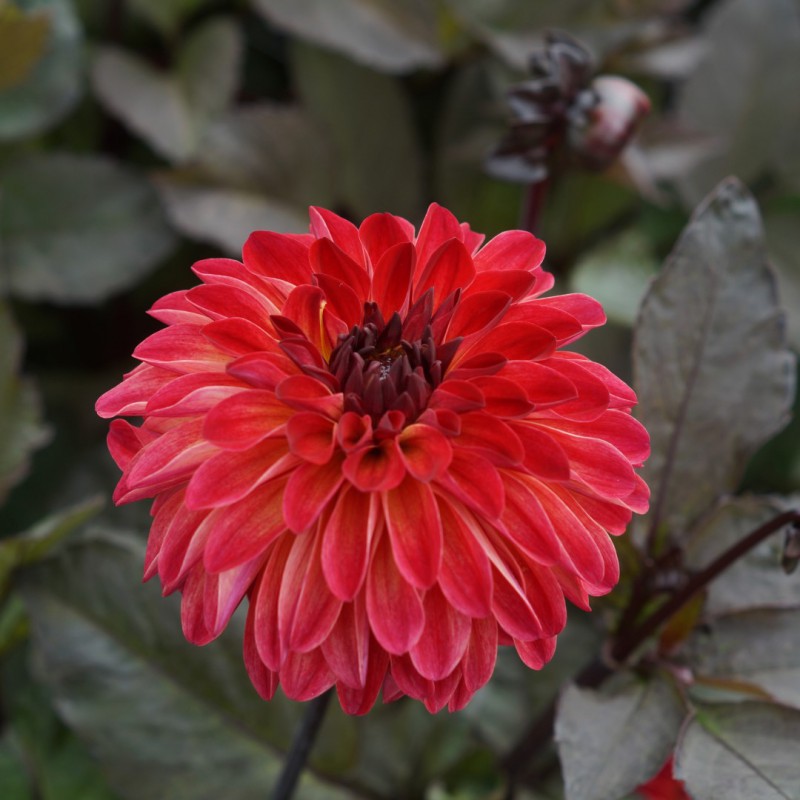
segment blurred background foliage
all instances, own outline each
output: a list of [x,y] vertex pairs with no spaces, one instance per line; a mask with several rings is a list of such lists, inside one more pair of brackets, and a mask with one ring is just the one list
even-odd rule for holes
[[[508,128],[507,88],[525,78],[528,60],[549,27],[565,30],[591,48],[599,72],[627,75],[646,91],[654,107],[639,136],[613,167],[600,174],[567,170],[550,187],[538,233],[548,244],[547,267],[557,275],[557,290],[584,291],[601,299],[611,322],[584,345],[592,356],[629,378],[632,331],[642,296],[698,203],[725,175],[736,174],[757,197],[793,348],[800,346],[800,8],[798,0],[47,0],[0,0],[0,709],[0,796],[9,800],[264,798],[301,709],[279,698],[267,707],[258,700],[243,671],[236,629],[201,651],[182,642],[176,608],[138,580],[147,508],[109,509],[107,500],[118,475],[104,449],[105,424],[93,417],[94,399],[132,366],[130,351],[157,326],[144,312],[162,293],[191,285],[190,265],[202,256],[233,255],[253,229],[305,230],[308,204],[327,206],[357,221],[375,211],[390,210],[417,222],[433,199],[488,235],[519,226],[525,186],[491,178],[484,159]],[[575,614],[549,667],[532,675],[513,658],[501,658],[490,686],[460,715],[428,715],[417,702],[380,708],[359,722],[334,712],[327,720],[301,798],[471,798],[504,796],[503,758],[530,722],[598,648],[614,599],[595,618]],[[799,585],[782,583],[762,566],[772,549],[712,593],[709,608],[723,619],[714,648],[684,621],[696,665],[714,675],[745,649],[734,671],[759,688],[746,703],[708,706],[686,730],[686,775],[715,755],[710,731],[727,729],[733,742],[762,726],[796,742],[800,733]],[[610,697],[574,687],[563,696],[558,729],[570,798],[610,800],[581,773],[617,756],[608,751],[576,763],[570,752],[586,753],[587,737],[605,727],[642,741],[638,765],[618,766],[620,797],[656,770],[678,736],[675,692],[660,678],[645,684],[616,684]],[[800,424],[794,422],[756,454],[742,480],[737,470],[724,489],[787,495],[800,491]],[[689,548],[689,558],[705,563],[733,529],[745,533],[787,502],[746,496],[711,516]],[[517,792],[519,798],[562,798],[562,778],[545,753],[536,783]],[[746,642],[768,628],[773,637],[759,659]],[[742,687],[709,683],[709,703]],[[748,456],[776,426],[765,425],[745,449]],[[746,583],[755,597],[736,604]],[[631,724],[627,707],[647,710]],[[71,546],[45,558],[68,535]],[[723,440],[729,419],[717,420]]]

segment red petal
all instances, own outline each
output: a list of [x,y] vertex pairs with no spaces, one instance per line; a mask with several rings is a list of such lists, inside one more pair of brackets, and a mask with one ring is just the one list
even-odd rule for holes
[[508,379],[494,375],[476,377],[472,381],[473,385],[479,389],[484,397],[486,412],[497,416],[509,418],[525,416],[533,410],[532,404],[522,388]]
[[538,421],[513,421],[511,425],[515,431],[525,451],[524,466],[532,474],[550,481],[564,482],[570,479],[570,463],[566,454],[553,436],[549,435],[549,429],[540,427]]
[[203,325],[210,321],[207,315],[201,312],[186,299],[187,289],[167,294],[156,301],[147,313],[154,318],[168,325],[178,324]]
[[472,258],[461,241],[455,239],[451,239],[440,246],[430,257],[424,269],[416,281],[413,293],[414,299],[420,297],[431,287],[434,291],[434,308],[437,308],[448,295],[455,290],[468,286],[475,274]]
[[497,235],[482,247],[475,257],[475,265],[478,272],[510,270],[521,270],[530,271],[541,264],[545,255],[545,244],[529,232],[520,230],[510,230]]
[[376,213],[365,218],[359,229],[359,236],[377,273],[377,264],[388,250],[399,244],[406,242],[412,242],[414,237],[414,227],[404,219],[387,213]]
[[559,445],[569,458],[571,467],[575,474],[601,496],[611,499],[621,499],[629,495],[636,487],[634,471],[627,459],[613,446],[599,439],[581,438],[563,435],[556,437]]
[[442,680],[452,672],[461,660],[468,643],[471,630],[470,618],[453,608],[444,596],[437,585],[426,592],[424,600],[425,622],[422,634],[417,642],[410,650],[411,661],[422,676],[435,681]]
[[301,411],[315,411],[335,420],[342,416],[343,397],[341,393],[333,394],[327,386],[318,380],[306,375],[296,375],[285,379],[276,388],[276,396],[287,405]]
[[510,323],[515,322],[529,323],[548,331],[552,334],[560,347],[580,337],[583,333],[584,329],[580,322],[574,316],[552,306],[546,305],[539,300],[516,304],[511,308],[506,316],[505,321]]
[[446,409],[460,414],[464,412],[479,409],[485,407],[485,398],[479,388],[469,381],[449,379],[441,384],[433,393],[429,402],[429,408],[436,409]]
[[282,499],[287,479],[278,478],[256,489],[240,501],[215,512],[214,519],[204,551],[204,563],[207,570],[212,573],[221,572],[235,567],[260,555],[286,528],[282,510]]
[[418,592],[405,580],[396,567],[388,536],[384,534],[379,541],[371,562],[367,580],[367,610],[371,628],[377,640],[388,653],[397,655],[407,652],[418,640],[424,626],[424,611]]
[[156,438],[152,433],[133,426],[126,420],[112,420],[109,429],[107,437],[107,446],[112,457],[119,468],[123,470],[127,469],[133,457],[137,455],[142,448]]
[[260,556],[221,573],[207,576],[205,581],[204,600],[205,625],[214,639],[220,635],[227,625],[231,617],[252,585],[254,579],[263,566],[264,558]]
[[223,451],[204,462],[193,475],[189,483],[186,502],[190,508],[211,508],[229,505],[243,498],[261,484],[284,473],[299,461],[290,454],[285,440],[280,438],[266,440],[243,452]]
[[404,429],[397,439],[403,463],[411,476],[422,482],[429,482],[435,478],[448,467],[452,457],[452,448],[446,437],[436,429],[426,424],[412,424]]
[[394,246],[384,252],[375,266],[372,287],[372,297],[379,307],[385,319],[389,319],[393,313],[397,312],[404,315],[407,310],[410,296],[411,278],[415,264],[416,251],[412,243],[406,242]]
[[377,495],[361,492],[354,488],[343,488],[325,528],[322,550],[322,565],[325,578],[333,594],[345,601],[353,599],[360,589],[366,576],[371,545],[380,512]]
[[207,644],[215,638],[205,625],[205,617],[203,603],[204,592],[207,576],[201,565],[197,564],[188,576],[183,587],[181,602],[181,621],[182,631],[186,639],[193,644],[200,646]]
[[578,397],[578,392],[574,384],[566,377],[559,372],[544,364],[524,361],[509,361],[504,367],[501,374],[506,379],[511,381],[524,391],[528,399],[535,404],[538,410],[568,401]]
[[345,459],[342,469],[348,480],[358,489],[365,492],[374,492],[386,491],[396,488],[403,480],[406,473],[404,463],[401,457],[396,438],[388,438],[349,453]]
[[455,449],[451,463],[447,471],[436,482],[459,500],[488,519],[496,519],[502,512],[504,505],[504,492],[502,482],[495,466],[486,459],[474,452],[468,452]]
[[287,440],[291,452],[306,461],[317,464],[323,464],[328,462],[333,454],[335,443],[335,425],[329,418],[313,412],[293,412],[291,417],[288,421],[286,431]]
[[341,458],[335,458],[323,466],[306,462],[298,466],[290,475],[284,496],[283,511],[287,526],[296,533],[303,533],[313,524],[336,493],[344,480],[341,464]]
[[454,441],[455,446],[477,451],[494,464],[500,466],[509,466],[520,463],[526,454],[522,443],[512,427],[489,413],[481,412],[474,412],[461,415],[461,430],[459,435]]
[[227,368],[228,374],[256,388],[262,389],[275,390],[278,384],[287,377],[298,374],[299,370],[295,363],[282,352],[271,352],[269,353],[252,353],[242,356],[229,364]]
[[447,340],[459,337],[465,337],[488,329],[501,319],[510,306],[511,298],[507,293],[500,291],[484,291],[476,293],[471,293],[459,302],[456,308],[447,331]]
[[323,290],[327,304],[326,311],[330,312],[343,322],[346,330],[362,323],[364,314],[363,307],[363,302],[347,284],[338,278],[318,273],[315,277],[319,286]]
[[278,603],[278,626],[283,646],[287,651],[307,652],[321,645],[335,624],[342,603],[331,593],[323,576],[320,556],[322,532],[315,530],[295,537],[291,552],[284,568]]
[[469,530],[460,516],[447,501],[440,499],[439,507],[443,526],[443,560],[439,580],[440,587],[451,604],[460,611],[471,617],[482,618],[491,614],[492,582],[491,566],[485,551]]
[[368,299],[370,286],[369,276],[363,266],[348,255],[328,238],[322,238],[315,241],[312,245],[309,252],[310,258],[314,272],[327,275],[349,286],[357,296],[359,303],[363,303]]
[[273,392],[255,389],[239,393],[222,401],[206,415],[203,427],[203,436],[211,443],[225,450],[246,450],[274,433],[284,426],[295,412],[277,399]]
[[366,713],[372,708],[385,681],[389,664],[389,654],[379,646],[374,637],[370,637],[369,657],[367,678],[363,689],[354,689],[342,684],[337,685],[337,692],[343,709],[346,713],[354,715],[361,715]]
[[584,328],[591,328],[603,325],[606,321],[606,316],[600,303],[592,297],[584,294],[575,293],[554,296],[545,298],[540,298],[537,303],[561,310],[578,319]]
[[317,286],[304,284],[298,286],[291,291],[282,309],[282,315],[296,325],[315,349],[324,356],[326,352],[330,352],[330,344],[323,328],[322,315],[325,299],[323,291]]
[[273,305],[265,300],[263,296],[253,291],[247,291],[239,287],[223,285],[202,285],[189,290],[186,296],[187,300],[213,320],[217,320],[229,318],[242,318],[254,324],[264,330],[270,330],[269,317],[274,311]]
[[312,206],[309,210],[312,234],[319,240],[325,237],[331,241],[359,266],[364,267],[364,254],[359,232],[351,222],[336,214],[324,208]]
[[195,512],[187,510],[184,506],[173,518],[166,532],[158,558],[158,570],[164,594],[170,594],[181,586],[188,572],[201,560],[209,529],[206,524],[210,512],[206,511]]
[[498,291],[509,296],[513,301],[517,301],[527,296],[535,282],[535,278],[529,271],[514,269],[500,271],[478,272],[467,290],[466,297],[470,298],[476,294],[493,291]]
[[462,241],[464,237],[461,227],[453,214],[436,203],[432,203],[429,207],[421,225],[416,242],[417,256],[417,263],[415,271],[415,280],[423,271],[434,252],[448,240],[455,239]]
[[536,325],[522,322],[504,322],[490,330],[486,335],[478,337],[467,345],[462,345],[453,361],[454,367],[466,359],[484,353],[494,352],[502,354],[507,360],[528,360],[548,358],[556,349],[556,340],[552,333]]
[[429,486],[408,476],[398,487],[382,495],[384,512],[395,561],[401,574],[413,586],[424,588],[431,587],[438,578],[442,559],[442,527],[437,503]]
[[256,231],[249,236],[243,248],[243,261],[250,271],[272,278],[276,278],[295,285],[311,283],[311,270],[308,257],[309,237],[302,237],[265,231]]
[[584,363],[559,357],[550,359],[548,365],[559,372],[573,384],[578,393],[578,398],[552,406],[552,410],[558,415],[571,419],[583,421],[591,421],[597,419],[609,407],[610,397],[608,389],[602,380],[594,376]]

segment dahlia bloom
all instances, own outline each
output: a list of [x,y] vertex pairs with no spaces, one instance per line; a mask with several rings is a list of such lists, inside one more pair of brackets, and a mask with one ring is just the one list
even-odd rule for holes
[[253,232],[243,248],[243,261],[210,258],[193,266],[202,285],[157,300],[150,313],[167,326],[142,342],[133,353],[142,363],[96,403],[99,415],[144,417],[141,426],[113,420],[108,445],[123,474],[113,497],[118,504],[154,497],[144,579],[159,575],[165,594],[181,591],[183,632],[192,643],[205,644],[219,635],[244,597],[249,597],[243,656],[253,683],[263,698],[271,698],[279,684],[290,699],[307,700],[335,685],[344,711],[365,714],[382,690],[385,702],[405,694],[423,701],[430,711],[461,709],[492,674],[498,645],[513,645],[525,663],[536,670],[549,660],[566,619],[565,598],[588,610],[589,596],[607,593],[619,579],[618,561],[609,534],[623,533],[632,513],[646,510],[649,490],[633,469],[648,456],[648,435],[629,413],[636,400],[630,388],[600,365],[562,348],[605,320],[599,303],[582,294],[542,297],[554,281],[541,267],[545,245],[526,231],[504,232],[487,243],[438,204],[431,206],[417,234],[408,221],[388,214],[371,215],[358,227],[326,210],[311,208],[310,235]]

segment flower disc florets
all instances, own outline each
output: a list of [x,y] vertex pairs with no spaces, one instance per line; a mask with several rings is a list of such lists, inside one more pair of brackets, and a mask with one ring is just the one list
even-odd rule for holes
[[114,497],[119,504],[153,496],[153,523],[146,555],[145,578],[159,574],[165,593],[181,591],[183,632],[199,645],[219,636],[242,599],[249,598],[243,657],[256,689],[268,699],[280,684],[291,699],[310,699],[335,684],[343,708],[351,714],[367,712],[382,690],[385,701],[407,694],[423,701],[430,710],[462,708],[493,672],[498,645],[513,645],[527,665],[539,669],[551,656],[566,619],[565,597],[587,609],[589,596],[608,592],[618,579],[617,557],[608,535],[623,533],[632,513],[646,510],[648,489],[633,469],[648,456],[648,434],[630,415],[635,394],[605,368],[562,347],[605,321],[598,303],[583,295],[540,297],[554,282],[540,267],[545,246],[528,232],[510,230],[488,242],[434,204],[417,234],[407,221],[387,214],[372,215],[357,228],[331,212],[312,208],[310,235],[255,232],[244,246],[243,262],[213,258],[194,265],[203,285],[158,300],[151,313],[167,325],[135,349],[141,364],[97,402],[101,416],[143,416],[141,426],[112,421],[108,444],[123,473]]

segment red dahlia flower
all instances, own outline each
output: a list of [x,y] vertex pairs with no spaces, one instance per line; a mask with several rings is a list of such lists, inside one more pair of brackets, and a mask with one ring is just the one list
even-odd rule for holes
[[674,760],[671,756],[657,774],[646,783],[637,788],[637,793],[645,800],[692,800],[685,790],[683,782],[676,779],[673,773]]
[[560,348],[605,321],[599,303],[583,295],[540,297],[554,282],[540,267],[545,245],[526,231],[508,231],[487,242],[438,205],[431,206],[418,232],[403,218],[377,213],[357,227],[328,211],[312,208],[310,235],[255,232],[244,245],[243,262],[211,258],[193,266],[203,285],[163,297],[150,313],[168,326],[146,339],[133,353],[142,363],[97,402],[98,414],[144,417],[140,428],[118,419],[111,423],[108,447],[124,473],[113,497],[118,504],[154,496],[144,578],[159,574],[165,594],[181,590],[183,630],[190,641],[203,645],[218,636],[245,595],[250,599],[243,653],[251,679],[263,697],[271,698],[279,682],[290,699],[307,700],[336,685],[343,709],[356,715],[368,711],[382,688],[385,701],[407,693],[431,709],[461,709],[492,674],[498,645],[514,645],[523,661],[536,670],[549,660],[566,619],[565,597],[585,609],[590,595],[607,593],[618,580],[618,562],[609,535],[623,533],[632,513],[646,510],[649,490],[632,469],[648,456],[648,435],[630,414],[636,395],[601,365]]

